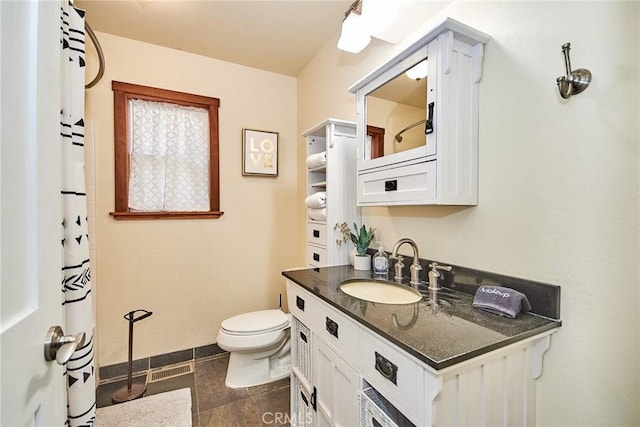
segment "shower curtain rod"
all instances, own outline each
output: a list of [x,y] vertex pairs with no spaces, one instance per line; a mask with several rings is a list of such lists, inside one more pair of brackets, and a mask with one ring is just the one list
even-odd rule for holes
[[101,79],[104,73],[105,63],[104,55],[100,44],[95,34],[85,19],[85,29],[87,33],[92,41],[96,49],[99,59],[99,69],[97,74],[94,79],[84,86],[87,89],[89,89],[96,85]]
[[400,143],[402,140],[401,134],[421,124],[426,123],[427,119],[423,119],[423,120],[418,121],[406,127],[399,132],[395,135],[395,140]]

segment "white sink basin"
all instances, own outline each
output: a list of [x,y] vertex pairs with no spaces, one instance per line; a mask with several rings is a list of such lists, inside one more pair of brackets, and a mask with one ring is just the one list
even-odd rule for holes
[[340,283],[339,288],[341,291],[353,297],[372,302],[391,304],[409,304],[418,302],[422,299],[422,295],[417,291],[409,287],[395,284],[390,282],[369,280],[350,280]]

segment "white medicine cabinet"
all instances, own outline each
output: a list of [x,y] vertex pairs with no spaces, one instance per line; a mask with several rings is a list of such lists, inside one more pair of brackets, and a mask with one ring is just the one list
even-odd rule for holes
[[[357,116],[357,202],[359,206],[405,205],[476,205],[478,198],[478,87],[482,74],[483,46],[490,40],[489,36],[451,18],[445,18],[434,25],[422,36],[397,55],[353,85],[349,90],[356,94]],[[384,136],[375,140],[367,133],[367,127],[383,129]]]

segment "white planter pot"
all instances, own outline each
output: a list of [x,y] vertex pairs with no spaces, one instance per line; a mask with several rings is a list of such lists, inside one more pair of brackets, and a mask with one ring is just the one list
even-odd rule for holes
[[367,271],[371,269],[371,256],[368,254],[364,256],[356,255],[354,258],[354,269],[357,270]]

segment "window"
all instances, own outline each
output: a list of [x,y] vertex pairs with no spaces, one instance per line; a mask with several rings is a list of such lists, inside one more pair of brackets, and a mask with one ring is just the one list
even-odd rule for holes
[[367,125],[367,134],[370,146],[370,159],[381,157],[384,155],[384,141],[385,129],[383,128]]
[[114,104],[115,164],[115,211],[110,214],[117,219],[190,218],[219,218],[222,214],[219,205],[219,164],[218,117],[219,99],[113,81]]

